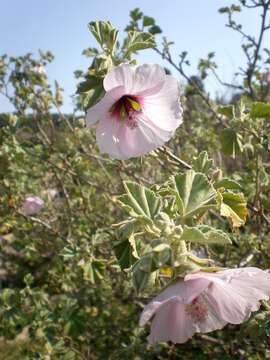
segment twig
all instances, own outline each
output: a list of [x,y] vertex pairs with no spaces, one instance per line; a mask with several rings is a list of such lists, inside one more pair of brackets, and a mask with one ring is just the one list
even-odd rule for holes
[[188,164],[184,161],[179,158],[175,155],[167,148],[164,146],[157,149],[162,153],[166,155],[171,159],[177,164],[186,169],[192,169],[192,166]]
[[26,220],[29,221],[29,220],[42,226],[60,238],[65,241],[67,241],[67,238],[64,237],[56,230],[47,223],[46,223],[40,219],[32,216],[27,216],[21,212],[15,209],[15,212]]

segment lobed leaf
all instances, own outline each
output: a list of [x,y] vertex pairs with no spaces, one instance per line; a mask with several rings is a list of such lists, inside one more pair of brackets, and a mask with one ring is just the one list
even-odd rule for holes
[[247,212],[247,207],[246,200],[241,196],[236,194],[230,193],[223,193],[222,195],[220,194],[221,198],[220,205],[220,214],[223,216],[227,217],[233,229],[234,228],[240,227],[245,224]]
[[154,48],[156,45],[153,35],[149,33],[144,32],[130,31],[128,33],[127,43],[126,41],[126,47],[128,52],[133,52],[133,53],[139,50],[141,50],[149,48]]
[[141,217],[148,220],[149,223],[151,223],[155,216],[159,213],[161,206],[161,200],[154,192],[139,184],[129,181],[123,182],[127,193],[118,197],[118,200],[120,203],[131,216],[136,217]]
[[242,140],[242,136],[231,129],[223,129],[220,135],[220,139],[222,150],[222,152],[226,155],[232,156],[234,159],[236,155],[241,153],[243,149]]
[[203,225],[196,227],[192,227],[184,226],[184,230],[180,240],[184,240],[188,242],[206,244],[223,244],[223,245],[232,243],[228,235],[224,232],[220,230],[218,230],[209,226]]
[[216,200],[217,194],[213,186],[212,186],[204,175],[200,173],[196,173],[192,170],[188,170],[185,174],[179,174],[172,178],[173,186],[172,192],[176,198],[176,203],[178,207],[180,214],[184,217],[188,217],[192,216],[196,214],[200,214],[211,208],[215,208],[217,204]]

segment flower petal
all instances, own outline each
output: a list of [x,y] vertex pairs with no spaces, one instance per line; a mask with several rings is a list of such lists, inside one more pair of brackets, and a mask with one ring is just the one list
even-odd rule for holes
[[123,86],[119,86],[107,92],[101,100],[101,101],[89,109],[88,108],[86,119],[86,124],[88,128],[92,126],[98,121],[102,119],[107,117],[110,109],[115,102],[121,98],[124,94],[125,90]]
[[221,319],[230,323],[235,324],[239,324],[247,320],[251,313],[251,306],[245,298],[236,293],[231,285],[224,282],[223,284],[220,282],[214,281],[211,285],[206,291],[208,298],[209,303],[214,307],[217,313]]
[[209,332],[216,330],[221,329],[227,324],[227,321],[226,321],[221,318],[220,317],[215,308],[215,305],[213,305],[207,294],[207,292],[206,292],[201,295],[207,305],[208,312],[207,316],[204,321],[198,322],[195,323],[196,328],[196,332],[206,333]]
[[120,121],[110,116],[110,114],[107,114],[107,117],[101,119],[98,124],[96,131],[96,135],[97,143],[99,147],[101,153],[108,153],[113,158],[120,159],[124,159],[119,149],[119,140],[118,136],[119,128],[121,125]]
[[108,73],[104,79],[103,85],[105,90],[109,91],[116,87],[121,86],[125,87],[126,94],[130,94],[134,95],[138,94],[143,95],[148,93],[152,93],[159,90],[162,86],[165,79],[165,73],[164,69],[160,66],[156,64],[145,64],[137,67],[129,64],[124,64],[114,68]]
[[164,130],[170,131],[174,131],[182,122],[182,115],[183,111],[180,105],[179,100],[179,87],[178,83],[174,78],[170,76],[166,76],[165,81],[161,89],[153,95],[145,96],[143,99],[143,110],[147,117],[153,121],[158,127]]
[[207,273],[199,272],[195,274],[186,275],[185,280],[195,279],[202,278],[207,279],[210,281],[219,282],[225,286],[229,283],[232,288],[232,291],[241,296],[248,302],[251,307],[251,311],[257,311],[260,305],[258,301],[269,299],[270,295],[270,274],[266,271],[253,267],[248,267],[244,268],[240,268],[230,269],[222,271],[215,273]]
[[191,320],[188,317],[185,311],[185,306],[183,302],[177,297],[173,297],[167,301],[160,307],[158,312],[155,315],[152,321],[151,328],[151,332],[148,338],[149,343],[162,342],[167,341],[171,341],[174,343],[183,343],[187,341],[196,332],[196,328]]
[[153,123],[146,118],[143,114],[139,114],[136,118],[137,123],[137,127],[133,128],[128,127],[126,123],[122,123],[118,133],[119,143],[119,147],[123,156],[127,159],[133,157],[137,157],[143,155],[156,148],[164,144],[165,141],[168,141],[171,136],[171,133],[158,129]]
[[140,326],[144,326],[145,324],[163,304],[165,302],[172,298],[176,297],[180,300],[185,304],[189,303],[203,292],[209,285],[209,281],[203,279],[193,280],[186,282],[181,278],[178,278],[173,284],[169,286],[161,293],[157,296],[146,306],[141,315],[140,322]]
[[248,268],[234,269],[237,271],[231,281],[231,285],[234,291],[246,299],[251,306],[253,312],[259,309],[260,305],[259,300],[265,300],[269,299],[270,295],[270,274],[266,271],[257,268],[247,267]]

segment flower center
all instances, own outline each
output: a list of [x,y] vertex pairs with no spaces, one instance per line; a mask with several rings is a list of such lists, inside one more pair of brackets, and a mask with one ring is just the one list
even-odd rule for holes
[[111,116],[121,121],[126,122],[127,126],[131,128],[133,128],[137,127],[137,123],[136,116],[140,113],[141,113],[142,108],[141,103],[142,105],[142,99],[138,97],[128,95],[124,95],[110,108]]
[[208,309],[207,305],[202,296],[198,296],[189,304],[185,306],[185,311],[192,317],[194,321],[198,322],[202,322],[205,321],[208,315]]

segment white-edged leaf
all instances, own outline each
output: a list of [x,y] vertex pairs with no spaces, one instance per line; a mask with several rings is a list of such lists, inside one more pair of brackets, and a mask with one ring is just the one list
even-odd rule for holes
[[126,190],[126,194],[119,196],[118,200],[125,209],[131,216],[135,217],[141,217],[148,220],[149,223],[151,223],[155,216],[159,213],[161,206],[161,199],[152,191],[148,189],[142,185],[129,181],[124,182],[124,186]]
[[173,186],[172,193],[176,198],[176,203],[178,207],[180,214],[184,217],[188,217],[205,212],[208,209],[216,207],[217,203],[216,199],[217,193],[213,186],[209,182],[206,177],[206,176],[200,173],[196,173],[192,170],[188,170],[183,174],[178,174],[172,178],[172,182]]
[[197,227],[192,227],[184,226],[184,230],[180,240],[184,240],[188,242],[206,244],[218,244],[223,245],[232,243],[228,235],[224,232],[220,230],[205,225],[201,225]]

